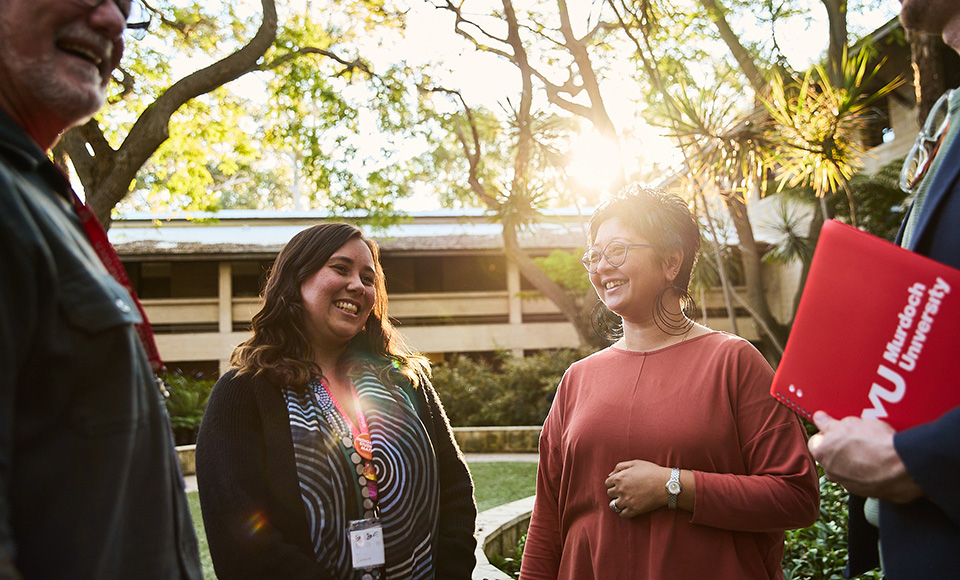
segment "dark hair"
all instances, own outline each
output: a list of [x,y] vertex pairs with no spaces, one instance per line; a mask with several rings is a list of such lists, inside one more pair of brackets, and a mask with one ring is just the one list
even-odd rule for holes
[[658,246],[655,251],[662,261],[669,250],[682,250],[683,259],[673,286],[684,293],[688,292],[691,274],[700,253],[700,232],[698,223],[683,199],[677,195],[658,190],[631,184],[624,187],[595,210],[590,220],[589,229],[589,245],[594,243],[598,230],[602,223],[612,218],[617,218],[649,242]]
[[263,307],[252,319],[253,336],[238,346],[232,354],[231,363],[242,373],[264,374],[280,386],[303,387],[310,381],[313,349],[306,332],[301,292],[302,283],[324,266],[333,254],[351,239],[360,239],[370,248],[375,268],[375,284],[376,299],[371,312],[363,328],[348,344],[347,354],[355,364],[364,364],[375,368],[384,382],[405,379],[415,386],[430,372],[425,358],[409,349],[388,318],[385,278],[380,262],[378,245],[355,226],[344,223],[323,223],[297,233],[279,253],[270,271],[263,294]]

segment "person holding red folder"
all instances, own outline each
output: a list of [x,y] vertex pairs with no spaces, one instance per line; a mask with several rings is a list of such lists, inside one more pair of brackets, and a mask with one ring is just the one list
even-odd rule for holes
[[[960,472],[960,407],[931,422],[898,432],[881,420],[852,417],[837,419],[820,410],[813,417],[821,432],[810,439],[809,447],[831,480],[838,482],[850,492],[848,577],[881,566],[888,580],[915,580],[953,578],[960,574],[960,493],[956,493]],[[901,174],[901,187],[915,196],[897,239],[901,246],[960,270],[960,138],[960,91],[953,90],[944,95],[933,108]],[[908,30],[941,35],[946,43],[960,53],[960,3],[955,0],[902,0],[901,21]],[[942,389],[960,389],[960,377],[943,376]]]

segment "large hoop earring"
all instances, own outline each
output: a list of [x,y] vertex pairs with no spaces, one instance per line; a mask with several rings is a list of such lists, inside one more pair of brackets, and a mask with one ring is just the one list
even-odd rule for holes
[[598,300],[591,312],[591,324],[596,334],[613,343],[623,337],[623,326],[622,319],[606,307],[602,301]]
[[[674,285],[670,285],[661,290],[656,296],[653,307],[653,318],[659,329],[670,336],[680,336],[686,334],[693,327],[694,321],[688,317],[687,312],[694,314],[696,307],[695,302],[686,290]],[[664,295],[671,290],[675,291],[679,296],[680,312],[670,312],[663,303]]]

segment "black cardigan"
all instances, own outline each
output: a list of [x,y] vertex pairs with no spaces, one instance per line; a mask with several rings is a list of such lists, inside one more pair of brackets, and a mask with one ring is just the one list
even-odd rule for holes
[[[307,522],[302,503],[286,404],[278,387],[250,374],[239,375],[233,370],[221,377],[213,389],[198,435],[196,455],[197,475],[203,519],[210,551],[219,580],[260,579],[334,579],[314,559]],[[437,454],[440,491],[438,542],[435,551],[437,580],[469,579],[475,566],[475,525],[477,512],[473,496],[473,484],[435,390],[427,382],[416,390],[422,398],[416,406]]]

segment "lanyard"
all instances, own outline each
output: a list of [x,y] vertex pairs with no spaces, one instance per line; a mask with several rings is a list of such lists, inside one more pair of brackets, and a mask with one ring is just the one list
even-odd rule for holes
[[[142,318],[142,322],[135,325],[139,339],[147,355],[153,372],[158,374],[164,371],[164,365],[160,356],[151,327],[143,307],[134,290],[121,261],[116,251],[110,243],[104,229],[91,210],[82,202],[71,188],[74,209],[80,220],[85,233],[91,245],[110,275],[127,290]],[[161,383],[161,393],[165,391]]]
[[[367,494],[364,508],[369,509],[376,507],[378,493],[376,472],[372,462],[372,443],[368,426],[360,405],[359,398],[355,387],[351,380],[350,385],[357,417],[357,424],[355,424],[332,393],[321,376],[318,381],[351,431],[353,447],[363,464],[361,470],[362,478],[357,480],[361,487],[366,486]],[[361,462],[353,460],[356,465]],[[332,423],[328,417],[328,422]],[[369,507],[366,502],[370,502]]]
[[353,436],[353,446],[357,453],[364,459],[368,461],[372,459],[372,444],[367,423],[360,407],[358,394],[351,380],[350,384],[359,426],[355,425],[340,403],[333,395],[325,381],[321,378],[320,384],[324,387],[329,397],[334,404],[337,410],[343,418],[350,429]]

